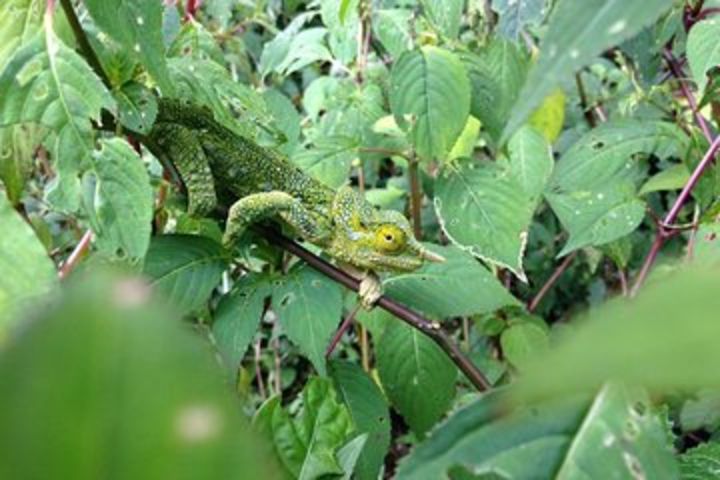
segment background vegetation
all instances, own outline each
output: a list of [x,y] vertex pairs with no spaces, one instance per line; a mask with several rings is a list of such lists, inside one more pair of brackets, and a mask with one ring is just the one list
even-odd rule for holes
[[[714,161],[718,148],[720,2],[707,0],[289,0],[283,1],[3,0],[0,7],[0,478],[474,478],[493,479],[718,478],[720,414],[717,275],[720,172]],[[286,155],[309,174],[333,187],[351,184],[375,205],[407,212],[417,235],[449,260],[412,273],[387,276],[383,308],[358,311],[353,281],[325,262],[316,247],[305,250],[271,232],[253,235],[233,253],[221,248],[222,219],[189,217],[181,187],[140,142],[157,115],[157,96],[185,98],[209,107],[224,125]]]

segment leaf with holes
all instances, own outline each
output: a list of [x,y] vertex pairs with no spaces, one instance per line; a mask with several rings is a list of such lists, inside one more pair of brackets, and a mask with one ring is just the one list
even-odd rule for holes
[[172,305],[182,312],[191,312],[200,308],[207,302],[213,290],[220,281],[222,273],[227,267],[227,260],[221,245],[205,237],[190,235],[162,235],[153,237],[145,259],[144,274],[149,277],[154,288],[160,292]]
[[157,98],[150,90],[138,83],[134,82],[130,82],[125,84],[119,89],[114,90],[113,93],[118,105],[119,117],[120,123],[125,127],[133,131],[143,134],[148,134],[154,123],[158,112]]
[[126,141],[118,138],[100,140],[100,149],[92,152],[92,169],[84,176],[85,190],[85,209],[89,216],[90,223],[94,232],[98,249],[112,255],[126,258],[133,263],[141,262],[148,248],[152,228],[153,208],[153,194],[147,170],[142,160]]
[[409,305],[432,316],[443,318],[486,313],[494,311],[504,306],[516,305],[517,301],[501,284],[493,274],[469,254],[456,247],[441,247],[433,245],[425,246],[445,257],[446,261],[441,263],[428,263],[414,272],[396,274],[386,279],[383,283],[385,291],[391,298]]
[[80,184],[77,176],[88,164],[92,150],[93,135],[90,120],[100,122],[100,112],[102,108],[110,110],[114,109],[114,101],[100,80],[81,57],[61,42],[49,25],[40,33],[14,53],[0,77],[0,126],[22,123],[38,123],[48,128],[53,134],[47,141],[56,164],[57,176],[48,193],[48,198],[59,210],[72,211],[78,210],[80,197]]
[[652,412],[649,399],[644,391],[615,384],[607,384],[597,394],[589,408],[583,397],[574,397],[520,408],[509,414],[497,414],[507,408],[508,402],[504,391],[497,391],[484,395],[477,401],[455,414],[404,460],[397,474],[398,479],[428,480],[447,477],[446,472],[455,465],[462,465],[476,474],[499,475],[503,478],[523,479],[546,478],[570,479],[581,478],[604,478],[610,472],[625,472],[624,478],[677,479],[677,466],[658,417]]
[[391,424],[388,406],[381,391],[375,383],[358,365],[345,361],[334,361],[329,364],[330,374],[340,395],[347,407],[354,424],[356,433],[361,434],[367,434],[367,440],[359,457],[354,472],[357,480],[373,480],[377,479],[390,445],[390,434]]
[[632,156],[639,154],[653,154],[658,157],[681,156],[687,147],[687,138],[675,125],[663,122],[623,120],[604,124],[586,134],[567,150],[558,161],[545,195],[553,210],[571,236],[559,255],[563,255],[588,245],[597,246],[610,242],[635,230],[644,217],[645,205],[636,195],[637,185],[645,174],[641,163]]
[[353,429],[352,421],[345,405],[339,401],[337,394],[330,380],[314,377],[309,380],[302,392],[302,408],[292,418],[290,413],[282,407],[279,396],[274,397],[265,402],[256,413],[253,424],[272,440],[275,452],[289,475],[300,480],[314,480],[327,475],[342,474],[343,470],[337,457],[338,451],[348,439]]
[[43,246],[31,228],[13,208],[6,198],[4,193],[0,191],[0,223],[3,232],[0,236],[0,272],[4,272],[0,277],[0,342],[8,324],[17,318],[17,314],[25,304],[48,292],[57,282],[57,274],[54,265]]
[[394,65],[391,74],[390,100],[392,112],[398,124],[407,132],[419,156],[426,159],[435,158],[443,159],[453,146],[465,126],[469,113],[470,87],[467,75],[462,63],[453,53],[437,47],[427,46],[419,49],[404,53]]
[[326,375],[325,352],[331,337],[338,325],[341,317],[342,305],[341,291],[339,286],[319,273],[304,265],[294,269],[282,279],[273,294],[273,308],[279,316],[281,325],[292,342],[299,346],[300,350],[307,356],[320,375]]
[[444,231],[454,244],[478,257],[510,269],[520,278],[524,278],[522,260],[533,213],[539,202],[539,194],[544,188],[553,165],[550,149],[542,135],[532,128],[528,127],[517,132],[509,144],[509,158],[507,162],[478,162],[465,161],[456,166],[450,166],[442,170],[436,186],[435,207]]
[[165,58],[165,49],[162,36],[163,7],[161,2],[142,0],[122,0],[115,2],[109,2],[105,0],[85,0],[85,6],[98,27],[119,43],[128,51],[134,54],[156,81],[165,95],[174,95],[174,87],[170,79]]
[[581,2],[563,0],[554,9],[549,21],[547,32],[544,36],[538,61],[532,68],[512,110],[511,116],[503,131],[502,139],[507,139],[524,123],[527,118],[551,92],[575,72],[592,61],[594,57],[610,47],[630,38],[655,20],[672,4],[672,0],[588,0]]
[[698,22],[692,26],[687,39],[687,57],[693,79],[698,86],[699,94],[699,98],[702,97],[708,82],[707,74],[712,70],[720,67],[720,45],[717,40],[720,35],[720,21],[716,18],[712,18]]
[[420,436],[424,435],[442,416],[450,406],[455,395],[456,368],[443,351],[433,341],[417,330],[400,322],[392,322],[386,328],[376,347],[378,373],[384,389],[393,406],[398,410],[415,433]]
[[212,331],[221,352],[232,368],[238,368],[243,357],[259,326],[265,307],[265,299],[271,294],[271,285],[267,276],[251,273],[240,278],[231,292],[222,297],[215,312],[212,327]]

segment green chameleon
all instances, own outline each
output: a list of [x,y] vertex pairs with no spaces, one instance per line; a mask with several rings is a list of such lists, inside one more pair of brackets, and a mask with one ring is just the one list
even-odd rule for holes
[[156,123],[144,142],[163,163],[172,166],[186,188],[188,199],[188,212],[192,215],[205,215],[211,213],[219,202],[230,206],[223,242],[227,246],[232,245],[251,224],[267,218],[281,219],[300,237],[318,246],[335,259],[360,269],[363,273],[359,294],[364,306],[369,309],[383,293],[376,271],[411,271],[420,267],[424,260],[439,262],[445,260],[421,245],[414,237],[408,220],[398,211],[375,209],[349,186],[335,190],[312,178],[277,152],[261,147],[251,140],[235,133],[215,121],[210,110],[178,100],[161,99]]

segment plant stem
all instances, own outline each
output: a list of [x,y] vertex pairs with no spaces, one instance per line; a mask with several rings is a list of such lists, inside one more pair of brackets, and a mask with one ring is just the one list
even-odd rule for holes
[[100,78],[107,88],[112,89],[111,83],[89,41],[71,4],[71,0],[60,0],[61,4],[76,40],[84,57],[93,70]]
[[410,187],[410,209],[414,234],[417,240],[422,239],[422,194],[423,196],[419,175],[419,163],[414,155],[413,155],[409,162],[408,172]]
[[553,273],[548,279],[528,305],[528,312],[532,313],[537,307],[544,297],[565,271],[576,257],[579,251],[575,251],[569,255],[567,255]]
[[409,163],[411,160],[410,156],[406,153],[402,151],[382,148],[376,147],[360,147],[359,150],[360,153],[375,153],[384,154],[388,156],[399,156],[406,159]]
[[92,230],[87,229],[76,246],[66,261],[62,265],[58,273],[59,278],[62,280],[68,277],[83,256],[87,251],[90,245],[93,235]]
[[350,313],[346,317],[336,332],[328,346],[325,353],[326,358],[330,357],[343,336],[347,331],[353,323],[357,313],[361,307],[361,305],[359,302]]
[[[443,350],[474,386],[479,391],[484,391],[490,389],[491,385],[484,375],[459,348],[437,322],[432,322],[416,312],[384,295],[377,302],[377,307],[382,308],[428,336]],[[288,239],[271,228],[263,227],[254,228],[270,242],[297,256],[306,262],[309,266],[347,288],[356,292],[359,290],[359,280],[318,257],[296,243]]]
[[583,114],[587,122],[591,128],[595,128],[597,124],[593,111],[589,106],[585,88],[581,76],[582,72],[578,71],[575,75],[575,79],[578,92],[580,98],[580,102]]
[[261,360],[261,341],[262,340],[258,339],[254,346],[254,358],[255,376],[258,387],[258,391],[263,400],[267,399],[267,394],[264,382],[262,375]]
[[717,153],[720,148],[720,136],[717,136],[706,152],[703,158],[695,169],[671,208],[665,217],[662,223],[658,225],[658,230],[655,239],[631,290],[630,295],[633,298],[638,292],[645,280],[660,250],[667,239],[677,233],[667,227],[673,224],[683,206],[706,169],[714,160]]

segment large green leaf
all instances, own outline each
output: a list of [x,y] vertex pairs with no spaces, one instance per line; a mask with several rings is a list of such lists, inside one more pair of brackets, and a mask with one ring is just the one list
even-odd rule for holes
[[358,434],[366,433],[368,437],[364,447],[357,461],[354,473],[357,480],[373,480],[377,479],[390,445],[390,436],[391,424],[388,406],[380,390],[373,380],[357,365],[346,361],[335,361],[329,365],[331,375],[335,383],[336,387],[348,409]]
[[410,24],[412,16],[412,11],[405,9],[379,9],[373,11],[373,19],[372,26],[374,35],[393,58],[398,58],[402,53],[411,48],[412,44],[412,38],[410,34]]
[[443,158],[450,150],[465,126],[469,112],[470,92],[469,80],[461,61],[452,53],[437,47],[427,46],[403,54],[394,65],[391,74],[390,100],[392,111],[399,125],[409,132],[409,136],[419,156],[423,158]]
[[444,318],[492,312],[504,306],[517,304],[517,300],[502,286],[495,276],[470,255],[455,247],[428,246],[434,251],[446,258],[446,263],[428,263],[416,271],[394,275],[384,281],[384,289],[389,297],[435,317]]
[[636,196],[636,186],[643,175],[640,162],[632,156],[639,153],[652,154],[661,157],[670,155],[681,156],[687,144],[686,136],[675,126],[664,122],[622,120],[604,124],[581,137],[558,161],[545,195],[570,237],[563,249],[561,255],[589,245],[597,246],[610,242],[635,230],[642,220],[645,210],[644,203]]
[[259,326],[265,306],[265,301],[271,291],[271,285],[265,276],[254,274],[248,274],[240,279],[229,294],[223,296],[216,310],[212,326],[212,331],[220,350],[233,369],[238,367]]
[[510,118],[504,129],[502,137],[506,140],[521,125],[546,96],[581,67],[590,63],[594,57],[610,47],[616,45],[633,36],[656,19],[672,4],[672,0],[588,0],[581,2],[573,0],[561,0],[555,7],[549,21],[548,29],[543,39],[539,59],[528,74],[524,87],[518,96]]
[[308,382],[302,392],[302,408],[294,418],[282,407],[279,397],[273,397],[263,404],[255,416],[254,425],[263,431],[272,441],[276,453],[288,473],[298,480],[315,480],[325,475],[342,474],[343,470],[337,458],[337,452],[348,439],[352,429],[352,421],[346,406],[340,402],[330,380],[315,377]]
[[495,475],[516,480],[547,478],[569,479],[588,478],[645,478],[670,479],[677,478],[677,467],[658,418],[651,411],[646,394],[620,385],[608,384],[598,393],[589,409],[586,402],[579,398],[571,398],[560,401],[523,407],[506,416],[500,413],[508,403],[503,391],[483,395],[480,399],[454,415],[413,451],[401,465],[396,478],[417,480],[447,478],[447,470],[458,464],[475,474]]
[[29,301],[49,291],[56,283],[57,274],[53,263],[32,229],[11,206],[4,194],[0,191],[0,225],[2,225],[2,235],[0,235],[0,344],[8,322],[15,320],[20,306]]
[[338,326],[341,317],[342,305],[341,291],[339,286],[319,273],[305,266],[300,266],[289,273],[276,288],[273,293],[273,307],[279,317],[282,327],[288,336],[310,360],[320,375],[326,375],[325,352],[333,332]]
[[116,1],[98,0],[85,0],[85,6],[98,27],[119,43],[128,51],[132,52],[154,78],[165,95],[173,95],[174,87],[169,75],[165,58],[165,49],[162,36],[163,7],[161,2],[142,0],[120,0]]
[[331,187],[336,188],[344,184],[347,180],[352,161],[358,156],[358,142],[355,138],[339,135],[318,139],[311,147],[297,151],[292,158],[293,162],[317,179]]
[[698,87],[701,98],[708,82],[707,73],[711,70],[720,66],[720,45],[717,40],[720,35],[720,21],[716,18],[711,18],[697,23],[691,28],[687,41],[687,58],[693,78]]
[[153,194],[147,170],[142,160],[127,142],[118,138],[100,140],[98,149],[92,152],[92,170],[86,174],[86,181],[89,185],[85,192],[86,206],[92,228],[95,233],[96,244],[99,249],[115,256],[127,258],[131,262],[141,261],[149,246],[152,228],[153,208]]
[[492,4],[493,8],[498,14],[499,18],[497,26],[498,33],[512,40],[517,40],[521,32],[526,26],[539,24],[543,17],[546,4],[546,0],[493,0]]
[[194,235],[161,235],[153,238],[146,256],[144,272],[151,280],[153,286],[174,306],[181,312],[189,312],[202,307],[209,298],[213,290],[218,284],[227,265],[226,256],[221,246],[208,238]]
[[[336,0],[322,0],[320,3],[320,12],[324,24],[328,29],[328,43],[331,51],[336,59],[347,66],[354,60],[358,50],[357,42],[360,23],[358,12],[358,8],[359,0],[349,0],[345,6]],[[342,19],[340,13],[343,8],[345,9],[343,18]]]
[[393,406],[400,412],[413,431],[421,436],[433,426],[448,409],[455,395],[455,383],[457,376],[457,371],[444,352],[431,340],[419,331],[396,320],[387,326],[376,347],[376,357],[378,372],[384,389]]
[[0,6],[0,18],[4,19],[0,24],[0,72],[16,50],[23,44],[29,41],[40,28],[42,24],[43,13],[45,9],[45,0],[4,0]]
[[477,54],[467,53],[462,54],[461,58],[467,71],[471,85],[471,114],[480,120],[494,142],[498,142],[526,76],[528,67],[528,60],[515,43],[504,40],[493,40]]
[[458,36],[460,24],[463,12],[464,0],[421,0],[424,13],[436,30],[445,36],[453,39]]
[[482,162],[477,164],[466,161],[443,170],[436,187],[435,206],[443,229],[452,242],[480,258],[508,268],[520,278],[524,278],[522,259],[533,214],[553,167],[553,161],[549,145],[542,135],[531,127],[525,127],[514,135],[508,147],[509,155],[507,162]]
[[720,479],[720,444],[714,442],[710,442],[691,449],[687,451],[679,457],[680,465],[680,471],[682,480],[716,480]]
[[90,120],[100,121],[100,109],[113,109],[115,103],[109,93],[84,60],[71,49],[62,43],[52,30],[47,19],[45,30],[17,50],[0,76],[0,126],[22,123],[36,123],[48,127],[54,134],[48,142],[56,166],[57,176],[49,192],[49,200],[61,210],[74,211],[79,207],[80,194],[79,173],[88,164],[92,148],[93,133]]
[[[56,478],[82,480],[105,478],[161,479],[236,478],[239,472],[247,478],[277,478],[277,469],[262,452],[258,438],[252,438],[238,403],[224,384],[216,363],[205,342],[170,316],[164,308],[146,305],[148,289],[141,281],[125,279],[114,281],[95,276],[73,286],[65,297],[37,315],[4,346],[0,360],[0,460],[0,477],[7,479],[45,479]],[[28,372],[32,372],[32,381],[28,381]]]
[[149,133],[155,121],[158,110],[158,106],[157,97],[147,88],[136,82],[128,82],[119,89],[115,89],[113,93],[118,105],[120,123],[125,127],[133,131],[143,134]]

